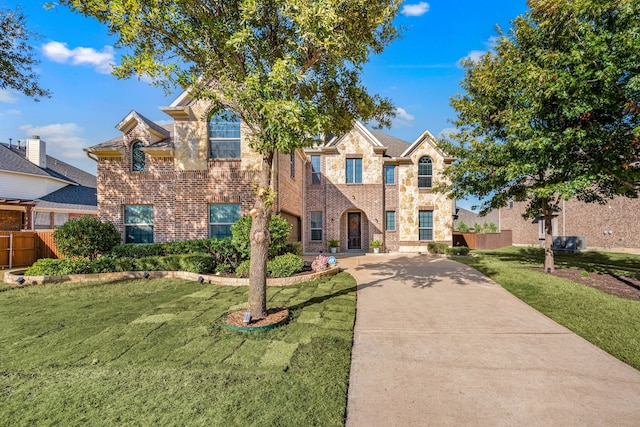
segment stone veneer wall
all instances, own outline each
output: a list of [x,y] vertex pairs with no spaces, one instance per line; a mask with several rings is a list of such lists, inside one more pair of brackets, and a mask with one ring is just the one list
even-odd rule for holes
[[401,164],[398,171],[398,187],[399,197],[397,215],[398,251],[403,252],[427,252],[427,242],[418,241],[419,232],[418,213],[421,209],[433,211],[433,241],[452,243],[452,226],[453,204],[446,194],[436,192],[432,189],[418,188],[418,160],[424,156],[429,156],[433,163],[433,184],[438,184],[438,177],[442,176],[445,166],[444,157],[427,139],[410,154],[411,164]]

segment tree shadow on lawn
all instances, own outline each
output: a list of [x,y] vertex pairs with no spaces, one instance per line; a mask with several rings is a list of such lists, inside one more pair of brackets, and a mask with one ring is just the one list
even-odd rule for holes
[[[625,276],[640,279],[640,257],[632,255],[622,254],[618,254],[612,255],[605,252],[590,251],[570,253],[555,252],[554,260],[556,267],[581,269],[586,271],[621,276]],[[540,266],[544,265],[544,248],[528,247],[523,247],[516,250],[506,251],[484,251],[483,253],[496,258],[502,261],[536,265]]]
[[355,267],[354,275],[360,278],[358,286],[359,290],[374,286],[382,286],[383,282],[392,281],[402,284],[408,284],[414,288],[426,289],[440,283],[451,283],[464,286],[491,282],[486,276],[473,268],[452,259],[423,255],[414,255],[412,256],[391,257],[382,262],[366,262]]

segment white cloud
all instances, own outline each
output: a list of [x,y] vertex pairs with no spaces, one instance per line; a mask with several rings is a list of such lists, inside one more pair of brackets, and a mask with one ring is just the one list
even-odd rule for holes
[[79,135],[83,132],[83,129],[74,123],[64,123],[60,124],[51,124],[43,126],[22,125],[18,128],[28,136],[37,135],[46,142],[47,154],[65,161],[65,159],[84,159],[86,155],[82,148],[87,147],[87,141]]
[[485,50],[473,50],[462,59],[461,58],[460,63],[465,60],[470,60],[473,62],[477,62],[488,52],[493,51],[499,40],[499,37],[495,36],[491,36],[488,40],[484,42],[487,49]]
[[411,127],[416,116],[410,114],[404,109],[400,107],[396,107],[396,116],[392,122],[393,127]]
[[53,41],[43,45],[42,50],[45,56],[51,60],[60,63],[66,63],[69,61],[74,65],[89,65],[94,67],[97,72],[104,74],[109,74],[112,70],[114,64],[115,54],[113,47],[109,46],[104,46],[102,51],[97,51],[93,48],[79,47],[73,49],[69,49],[66,43]]
[[11,90],[5,89],[0,89],[0,103],[14,103],[18,102],[18,98],[15,96],[15,92]]
[[446,129],[442,129],[438,136],[439,139],[446,139],[451,138],[449,137],[453,134],[459,133],[458,132],[457,128],[444,128]]
[[420,2],[416,4],[407,4],[402,7],[401,14],[408,16],[421,16],[428,12],[430,8],[429,3],[425,2]]

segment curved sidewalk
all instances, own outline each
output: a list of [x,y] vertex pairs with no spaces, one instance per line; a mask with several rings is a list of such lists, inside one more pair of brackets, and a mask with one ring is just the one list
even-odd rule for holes
[[401,426],[640,426],[640,372],[609,355],[533,309],[475,270],[451,260],[418,255],[400,254],[396,255],[370,255],[340,258],[339,265],[355,277],[359,286],[346,422],[347,427]]

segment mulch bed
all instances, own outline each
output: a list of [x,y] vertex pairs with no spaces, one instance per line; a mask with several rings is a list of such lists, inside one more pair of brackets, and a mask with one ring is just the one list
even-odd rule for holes
[[248,324],[243,322],[243,317],[247,310],[240,310],[228,314],[225,320],[227,324],[239,327],[259,327],[277,324],[285,320],[289,316],[289,311],[286,307],[267,308],[267,316],[259,319],[253,319]]
[[572,268],[556,268],[553,274],[555,276],[565,278],[584,285],[595,288],[615,296],[636,300],[640,299],[640,280],[633,278],[620,276],[608,273],[590,272],[584,277],[583,273],[584,270]]

